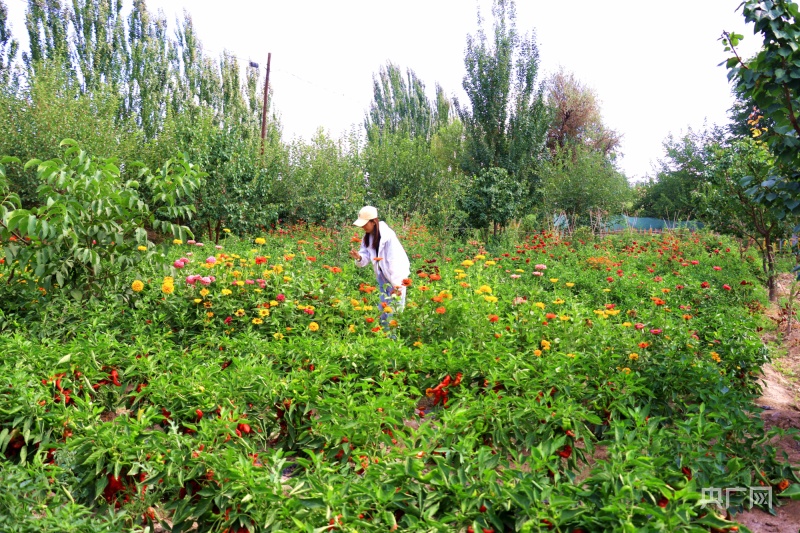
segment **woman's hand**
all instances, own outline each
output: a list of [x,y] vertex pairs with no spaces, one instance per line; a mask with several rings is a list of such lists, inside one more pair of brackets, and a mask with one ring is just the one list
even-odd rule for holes
[[359,261],[361,260],[361,256],[356,250],[352,249],[349,252],[350,257],[357,261]]

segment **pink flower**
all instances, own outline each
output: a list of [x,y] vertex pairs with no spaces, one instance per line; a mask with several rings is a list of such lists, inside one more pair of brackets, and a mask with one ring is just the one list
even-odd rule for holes
[[306,308],[305,310],[304,308],[304,312],[309,315],[312,316],[314,315],[314,310]]
[[246,284],[250,285],[254,284],[254,281],[250,279],[246,279],[245,282]]
[[176,260],[173,264],[174,267],[178,269],[180,269],[184,268],[185,265],[184,264],[181,260]]
[[218,250],[220,250],[224,248],[220,245],[216,245],[215,248]]
[[655,276],[654,279],[655,282],[659,282],[663,281],[663,278],[660,276]]
[[692,260],[691,263],[693,265],[698,265],[699,263],[700,262],[696,260]]
[[535,270],[546,270],[547,268],[547,266],[543,264],[538,264],[534,266]]
[[201,275],[188,275],[186,279],[186,283],[191,285],[195,285],[196,282],[201,279]]
[[713,270],[718,271],[722,270],[722,267],[718,266],[712,266]]
[[722,288],[727,291],[729,291],[731,290],[731,286],[727,284],[724,284]]
[[532,274],[535,276],[543,276],[543,273],[539,271],[534,271]]
[[509,277],[511,277],[511,279],[519,279],[520,277],[521,276],[517,274],[513,274]]
[[215,264],[217,260],[216,257],[212,256],[210,256],[206,259],[206,263],[209,264]]
[[662,329],[656,328],[652,329],[650,331],[651,334],[658,335],[662,333]]
[[682,290],[684,287],[684,285],[679,284],[674,287],[678,290]]
[[187,244],[192,245],[196,243],[196,241],[194,240],[189,240],[188,239]]
[[211,284],[213,280],[209,277],[205,276],[207,277],[200,277],[199,281],[205,286],[207,286]]
[[281,302],[285,301],[286,298],[284,294],[281,293],[277,295],[276,298],[277,301]]
[[636,330],[640,330],[644,329],[645,325],[641,323],[636,323],[634,326]]

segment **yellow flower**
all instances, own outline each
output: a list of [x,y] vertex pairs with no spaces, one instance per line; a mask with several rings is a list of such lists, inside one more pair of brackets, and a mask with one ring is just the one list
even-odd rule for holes
[[455,269],[454,272],[458,274],[463,273],[465,272],[461,269]]
[[137,247],[138,252],[139,251],[146,251],[148,247],[144,246],[141,245]]
[[213,304],[212,303],[211,301],[204,301],[203,304],[206,309],[211,308]]
[[479,254],[474,257],[477,260],[483,260],[487,257],[486,256],[482,254]]
[[471,260],[464,260],[463,262],[462,260],[461,266],[465,267],[466,268],[470,267],[474,265],[474,262]]
[[202,302],[202,299],[198,298],[193,299],[194,303],[198,304]]
[[228,289],[222,289],[221,293],[224,297],[225,296],[232,294],[232,291]]
[[542,355],[542,351],[538,349],[537,349],[533,352],[536,357],[540,357]]
[[263,324],[263,320],[260,318],[253,318],[252,321],[253,324],[258,325]]
[[142,291],[144,287],[144,283],[140,280],[136,279],[132,284],[131,287],[134,292],[140,292]]
[[571,320],[571,317],[567,315],[562,315],[559,317],[561,321],[567,321]]
[[631,370],[631,369],[626,367],[622,369],[622,373],[623,372],[626,374],[630,374]]
[[567,353],[566,355],[567,357],[574,358],[575,356],[575,354],[573,353]]
[[558,298],[552,302],[554,303],[552,304],[560,305],[564,303],[564,300]]
[[550,350],[551,344],[550,342],[546,340],[542,340],[540,344],[541,344],[541,347],[545,350]]
[[173,241],[173,245],[180,245],[182,244],[182,240],[178,239],[174,239]]
[[524,270],[522,269],[515,269],[515,272],[518,273],[524,273]]
[[318,323],[314,322],[311,322],[308,327],[310,331],[314,332],[319,330],[320,327]]
[[423,343],[421,341],[417,341],[413,343],[413,346],[419,348],[423,346]]
[[166,276],[163,278],[163,282],[166,283],[174,283],[174,278],[171,276]]
[[270,313],[269,309],[263,308],[259,310],[259,316],[263,318],[264,317],[266,317],[270,315]]
[[458,280],[466,278],[468,276],[464,273],[460,273],[456,275],[455,278],[456,279]]
[[162,284],[162,292],[165,294],[172,294],[174,291],[174,285],[171,283],[166,283],[166,282]]
[[639,356],[637,353],[633,353],[629,354],[629,359],[633,361],[634,361],[638,360]]
[[203,297],[207,296],[209,294],[209,290],[207,288],[203,288],[200,292],[200,295]]
[[537,302],[533,305],[543,310],[544,308],[545,310],[545,304],[541,302]]
[[226,233],[231,233],[231,230],[228,228],[223,228],[223,232]]
[[283,272],[283,268],[282,265],[278,264],[273,266],[273,269],[272,269],[275,274],[279,274]]
[[354,325],[352,323],[348,328],[349,333],[355,333],[356,331],[356,329]]
[[242,273],[238,270],[235,270],[231,272],[231,275],[235,278],[236,278],[240,277]]
[[487,285],[482,285],[476,290],[476,294],[490,294],[492,293],[492,289]]
[[279,305],[277,301],[273,300],[269,302],[271,308],[272,307],[277,307]]
[[491,260],[489,261],[487,261],[483,264],[486,266],[492,266],[496,265],[496,262]]
[[208,318],[212,318],[214,315],[214,313],[212,312],[207,312],[206,315]]
[[575,286],[575,283],[571,282],[566,282],[565,285],[570,288]]
[[245,313],[244,309],[241,309],[241,308],[234,312],[234,313],[237,317],[241,317],[245,315]]
[[721,361],[721,359],[718,353],[714,351],[710,352],[710,354],[711,357],[715,362],[720,363]]
[[496,303],[498,300],[498,298],[494,296],[486,295],[485,297],[484,295],[484,300],[490,303]]
[[622,326],[625,327],[631,327],[632,325],[632,323],[625,321],[627,322],[622,323]]
[[260,237],[256,238],[254,242],[259,245],[264,245],[266,242],[267,241],[263,238]]
[[277,340],[282,340],[284,337],[283,333],[277,332],[273,334],[273,337]]
[[394,312],[392,308],[390,306],[386,306],[383,310],[383,312],[387,314],[391,314]]
[[550,278],[550,282],[555,283],[556,283],[560,280],[557,278]]
[[611,292],[611,289],[605,288],[601,290],[603,291],[601,292]]

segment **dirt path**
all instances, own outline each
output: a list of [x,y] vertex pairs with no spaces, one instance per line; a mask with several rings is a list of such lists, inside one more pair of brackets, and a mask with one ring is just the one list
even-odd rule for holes
[[[786,335],[786,323],[777,304],[772,305],[766,314],[777,326],[777,330],[765,333],[762,337],[765,343],[777,345],[779,356],[774,359],[772,363],[764,366],[764,375],[762,379],[763,393],[757,404],[764,409],[761,416],[767,428],[777,427],[785,429],[792,428],[800,429],[800,323],[794,322],[791,335]],[[782,500],[782,506],[775,508],[776,516],[754,509],[738,515],[733,518],[757,533],[798,533],[800,529],[800,500],[794,501]],[[774,443],[780,455],[781,450],[787,454],[791,463],[800,469],[800,442],[790,437],[784,437]],[[781,276],[778,282],[779,299],[787,297],[793,276],[789,273]],[[800,299],[794,305],[800,309]]]

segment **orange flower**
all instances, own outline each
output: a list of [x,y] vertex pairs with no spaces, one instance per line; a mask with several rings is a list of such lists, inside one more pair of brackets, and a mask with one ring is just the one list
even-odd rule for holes
[[437,303],[441,303],[443,301],[444,297],[442,295],[438,295],[436,296],[431,298],[431,300]]
[[499,316],[494,314],[490,314],[489,316],[488,314],[488,320],[492,323],[494,323],[498,321],[499,320]]
[[376,257],[375,256],[374,261],[378,262],[382,260],[384,258],[380,257]]
[[430,280],[433,281],[437,281],[441,279],[441,276],[438,274],[431,274],[430,276]]
[[782,491],[786,489],[790,484],[790,483],[787,479],[783,479],[778,485],[779,492],[780,491]]
[[557,315],[553,313],[547,313],[545,316],[545,318],[549,320],[557,318]]
[[361,238],[357,236],[352,236],[350,240],[351,243],[355,243],[361,241]]
[[429,274],[425,272],[419,272],[417,276],[424,279],[429,277]]
[[639,348],[643,349],[647,348],[650,344],[651,343],[645,342],[640,342],[638,345]]
[[410,278],[406,278],[402,280],[402,284],[404,287],[408,287],[412,285],[413,282],[412,281]]
[[418,290],[423,291],[428,291],[429,289],[429,287],[424,285],[422,285],[418,287]]
[[444,307],[437,307],[435,311],[438,314],[443,314],[446,312],[446,308]]

